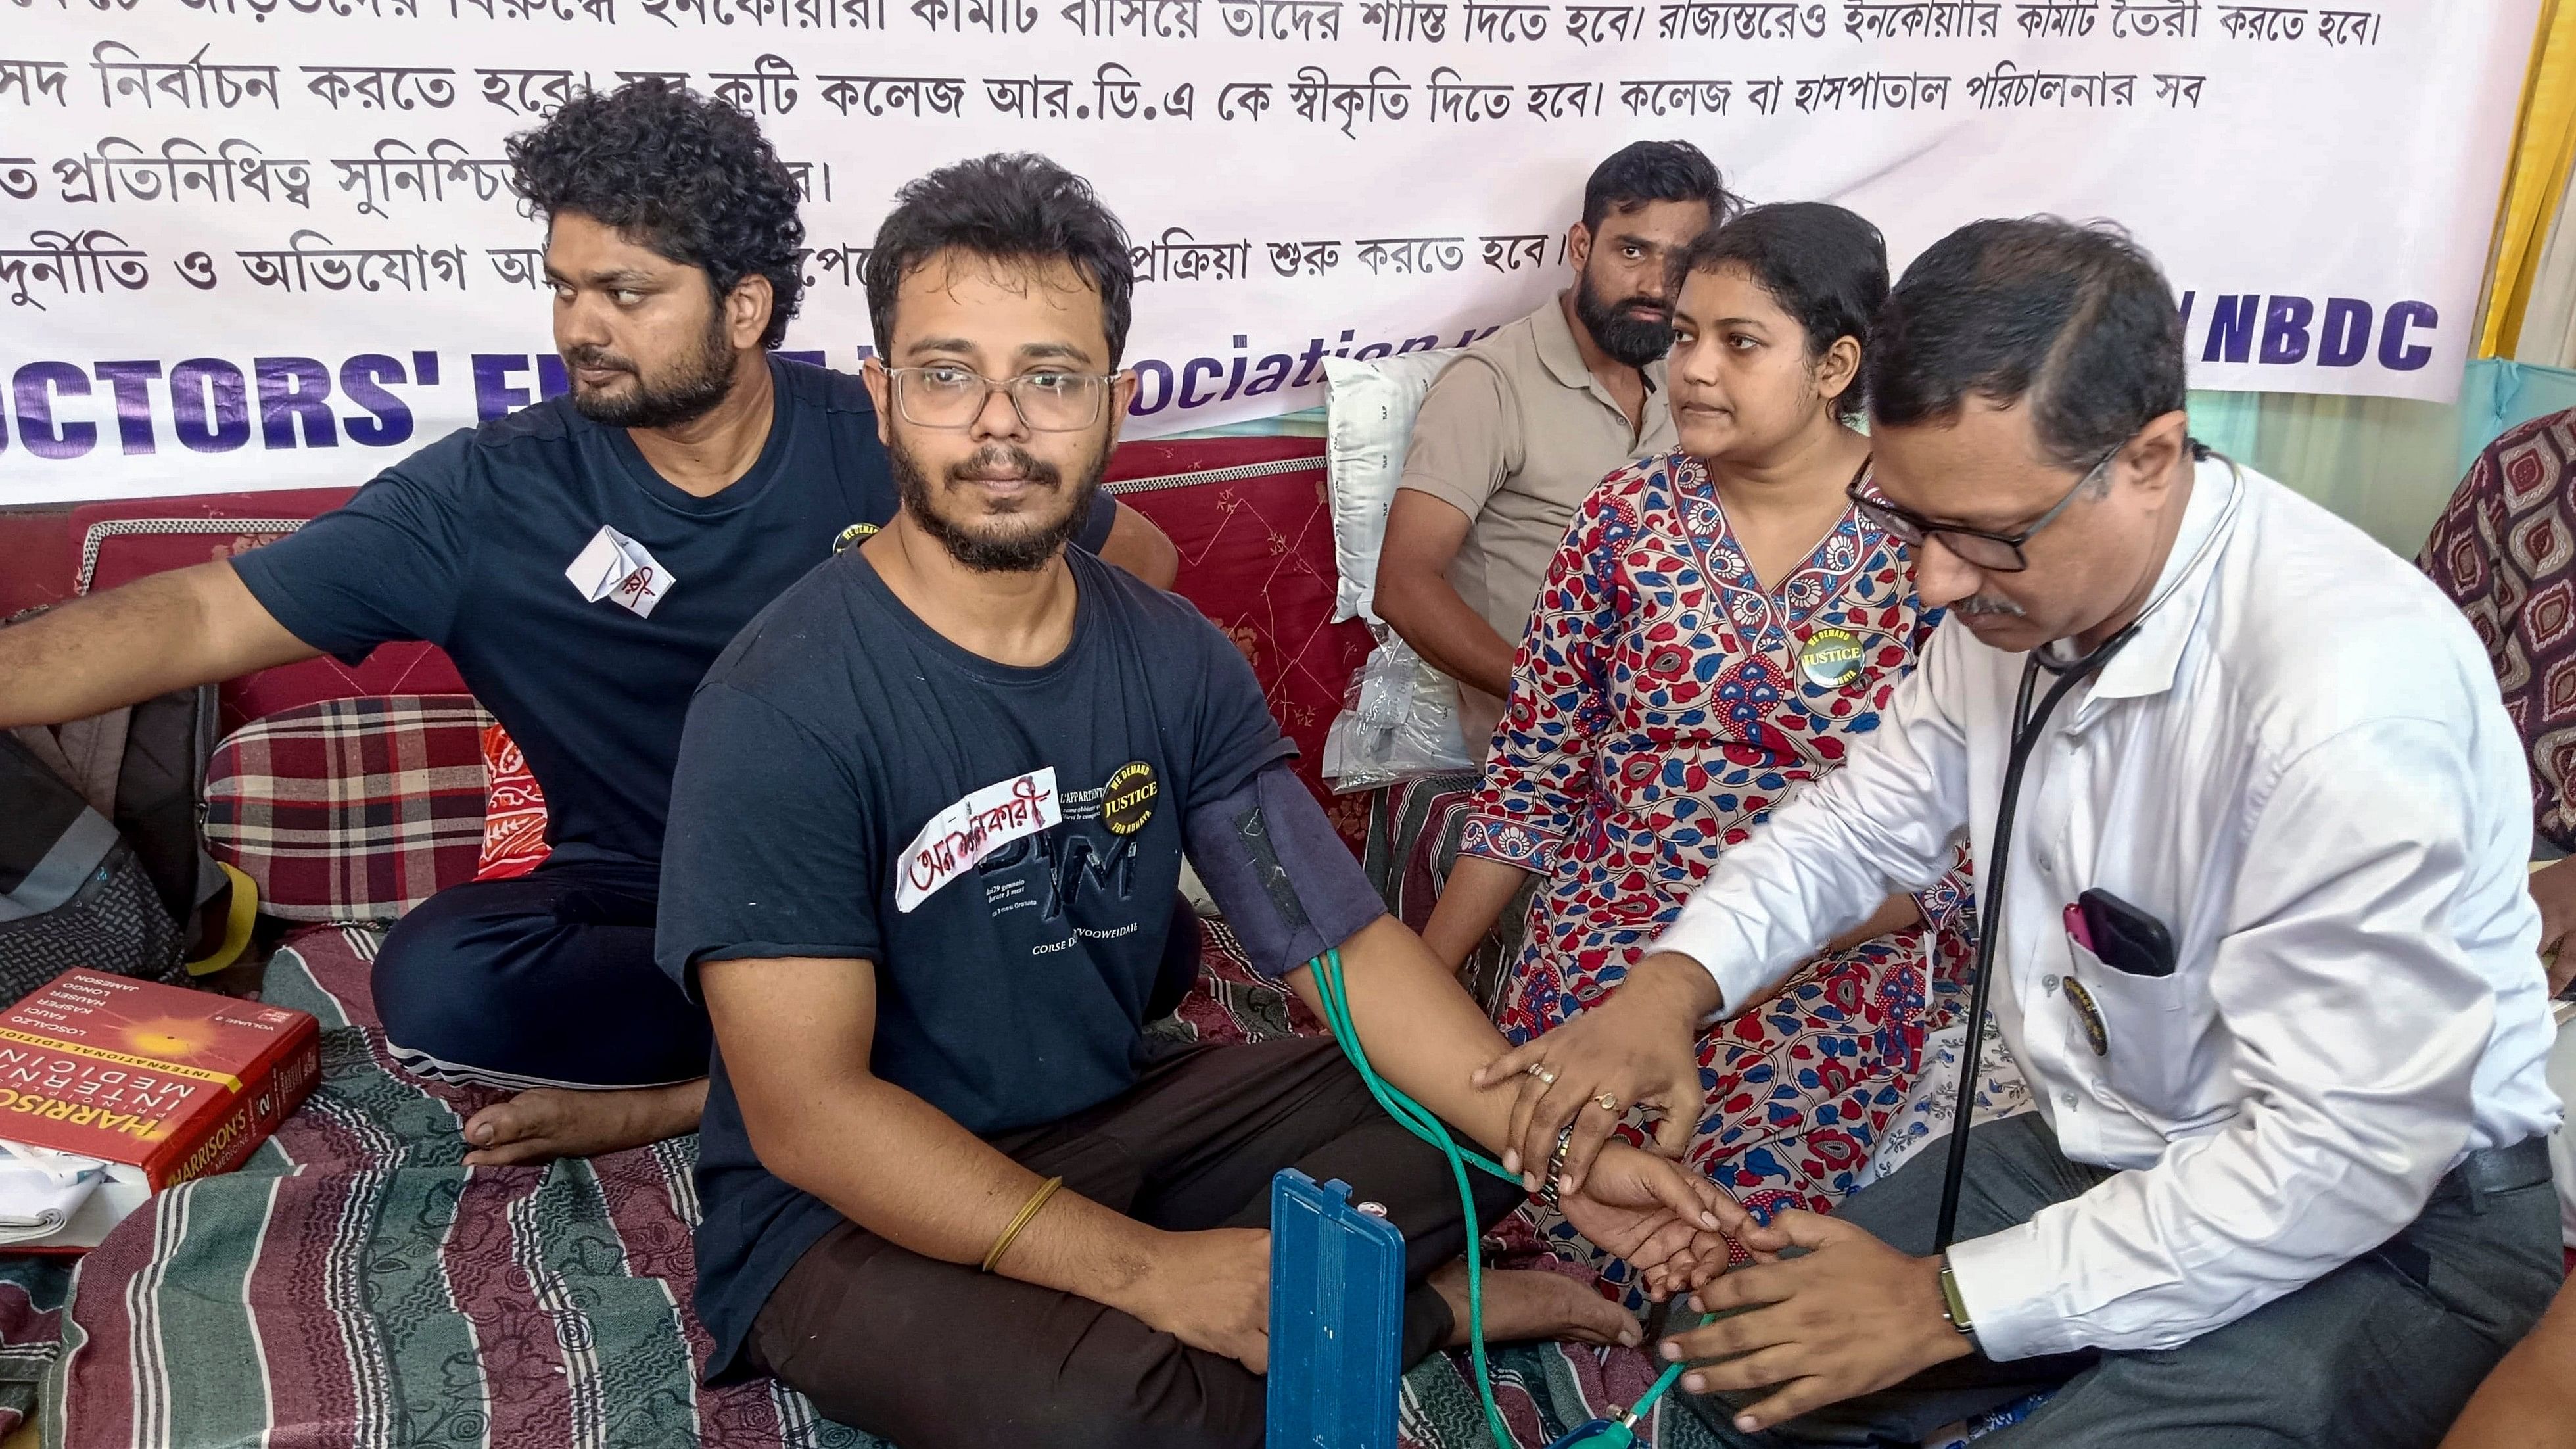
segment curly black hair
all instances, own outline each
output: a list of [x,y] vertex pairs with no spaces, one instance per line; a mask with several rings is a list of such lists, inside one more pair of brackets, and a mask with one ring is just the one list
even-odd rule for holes
[[865,289],[879,353],[891,354],[896,300],[903,278],[942,251],[953,247],[981,257],[1018,263],[1064,260],[1098,291],[1112,368],[1121,360],[1131,321],[1134,270],[1127,233],[1085,180],[1045,157],[1026,153],[996,153],[943,166],[902,186],[881,226],[865,268]]
[[776,349],[798,310],[803,284],[798,255],[804,237],[795,178],[750,116],[660,77],[649,77],[608,92],[583,92],[537,128],[511,137],[506,144],[514,190],[533,214],[548,221],[568,211],[586,215],[672,261],[703,268],[720,299],[748,275],[767,277],[774,301],[761,346]]

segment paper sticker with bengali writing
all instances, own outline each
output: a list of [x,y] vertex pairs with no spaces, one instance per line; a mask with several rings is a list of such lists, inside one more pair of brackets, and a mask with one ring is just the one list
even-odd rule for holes
[[676,577],[638,541],[604,524],[565,570],[565,577],[591,602],[609,600],[642,617],[649,617],[662,597],[676,584]]
[[899,912],[908,913],[1005,844],[1056,825],[1062,818],[1054,766],[1046,767],[978,789],[936,814],[906,847],[896,866],[896,904]]

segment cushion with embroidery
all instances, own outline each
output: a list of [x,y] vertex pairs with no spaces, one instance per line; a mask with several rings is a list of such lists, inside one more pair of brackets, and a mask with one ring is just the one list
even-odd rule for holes
[[475,880],[511,879],[527,874],[548,858],[547,811],[543,792],[520,751],[504,727],[494,721],[481,731],[481,746],[487,780],[483,841]]

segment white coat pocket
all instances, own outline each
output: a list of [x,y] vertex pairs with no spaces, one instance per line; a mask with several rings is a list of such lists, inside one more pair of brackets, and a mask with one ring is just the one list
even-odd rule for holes
[[2193,1047],[2180,974],[2152,978],[2114,970],[2070,934],[2066,939],[2070,967],[2060,986],[2069,1018],[2069,1054],[2077,1060],[2094,1058],[2115,1094],[2167,1121],[2188,1116]]

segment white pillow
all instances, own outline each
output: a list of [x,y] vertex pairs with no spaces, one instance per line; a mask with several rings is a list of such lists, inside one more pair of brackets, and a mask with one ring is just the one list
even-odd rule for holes
[[1327,357],[1323,360],[1328,382],[1327,460],[1337,569],[1339,575],[1334,622],[1363,617],[1374,623],[1373,589],[1386,516],[1401,477],[1412,426],[1423,399],[1437,375],[1460,354],[1456,349],[1407,353],[1368,361]]

